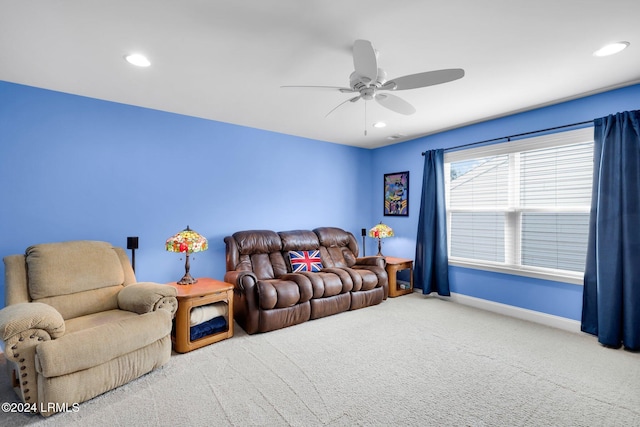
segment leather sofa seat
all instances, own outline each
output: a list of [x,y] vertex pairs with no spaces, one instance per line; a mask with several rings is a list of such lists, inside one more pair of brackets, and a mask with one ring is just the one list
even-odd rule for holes
[[[313,291],[313,297],[311,300],[311,319],[315,319],[338,313],[349,309],[351,302],[350,292],[353,288],[353,282],[339,270],[326,268],[321,271],[317,272],[306,271],[297,273],[303,275],[309,279],[311,283]],[[311,251],[320,250],[320,242],[317,235],[313,231],[307,230],[296,230],[294,231],[286,231],[278,233],[282,241],[282,249],[283,257],[287,260],[289,256],[289,251]],[[289,263],[288,270],[293,270]]]

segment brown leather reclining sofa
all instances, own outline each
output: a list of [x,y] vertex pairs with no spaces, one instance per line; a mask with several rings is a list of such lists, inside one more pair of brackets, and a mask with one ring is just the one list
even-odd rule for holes
[[[226,248],[226,268],[225,281],[235,285],[234,318],[248,334],[274,330],[342,312],[378,304],[388,297],[388,281],[384,258],[376,256],[358,258],[358,244],[352,233],[333,227],[323,227],[312,230],[300,230],[277,232],[266,230],[239,231],[225,238]],[[293,272],[289,251],[317,251],[321,259],[321,270]]]

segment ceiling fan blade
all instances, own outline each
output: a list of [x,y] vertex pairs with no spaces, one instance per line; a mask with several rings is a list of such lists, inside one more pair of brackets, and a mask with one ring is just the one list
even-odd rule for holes
[[279,86],[282,88],[292,88],[313,89],[319,89],[335,91],[335,90],[339,91],[343,93],[351,93],[356,92],[351,88],[342,87],[326,86],[308,86],[288,85]]
[[353,47],[353,58],[355,73],[360,76],[366,85],[372,81],[376,81],[378,72],[377,60],[375,51],[370,41],[364,40],[355,40]]
[[443,69],[441,70],[431,71],[404,76],[393,79],[389,81],[382,86],[381,89],[392,90],[404,90],[418,88],[445,83],[459,79],[464,77],[465,73],[463,69]]
[[401,98],[394,95],[388,94],[384,94],[378,93],[375,97],[376,101],[384,107],[400,114],[407,115],[411,115],[415,113],[416,109],[410,104],[406,101]]
[[341,106],[347,103],[348,102],[353,102],[351,103],[358,101],[361,97],[359,94],[358,96],[348,99],[339,104],[330,111],[325,115],[325,118],[329,116],[330,114]]

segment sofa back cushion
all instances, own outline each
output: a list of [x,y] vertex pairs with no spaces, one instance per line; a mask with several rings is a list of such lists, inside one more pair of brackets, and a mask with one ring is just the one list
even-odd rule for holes
[[355,264],[358,253],[358,245],[352,233],[343,230],[339,228],[331,227],[321,227],[313,230],[318,237],[320,245],[320,252],[323,264],[326,267],[342,268],[351,267]]
[[[282,253],[286,263],[288,271],[292,272],[297,270],[296,266],[291,263],[292,252],[305,252],[309,253],[320,250],[320,243],[316,234],[310,230],[292,230],[290,231],[286,231],[278,232],[282,242]],[[297,271],[314,271],[322,268],[321,260],[315,263],[316,268],[314,270],[311,264],[309,265],[310,269],[302,269]]]
[[252,271],[259,280],[273,279],[287,273],[287,267],[281,252],[281,240],[277,233],[269,230],[250,230],[233,233],[233,235],[239,255],[239,261],[238,270],[245,270]]
[[116,294],[122,288],[125,276],[120,259],[110,243],[96,241],[71,241],[67,242],[39,244],[27,248],[25,256],[28,278],[28,291],[31,300],[48,304],[59,310],[65,319],[95,312],[117,308]]
[[282,243],[282,252],[295,251],[306,251],[319,249],[320,243],[317,235],[312,230],[294,230],[290,231],[283,231],[278,233]]

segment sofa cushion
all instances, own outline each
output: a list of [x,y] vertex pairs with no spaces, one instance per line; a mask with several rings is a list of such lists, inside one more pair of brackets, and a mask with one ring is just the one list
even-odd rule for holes
[[[99,365],[92,366],[87,369],[64,375],[51,378],[39,377],[37,386],[39,390],[39,408],[43,407],[47,410],[48,401],[58,405],[62,402],[68,402],[71,409],[71,402],[83,402],[107,391],[123,385],[167,363],[171,356],[171,337],[168,335],[148,345]],[[51,415],[55,412],[49,410],[41,413],[45,416]],[[61,419],[60,424],[66,424]],[[84,410],[81,406],[80,413]],[[89,424],[85,421],[85,425]]]
[[281,252],[281,241],[279,236],[276,232],[268,230],[249,230],[234,233],[233,238],[236,243],[237,250],[239,254],[238,261],[243,268],[254,272],[258,279],[272,279],[287,273],[287,265]]
[[320,244],[321,256],[325,267],[335,267],[340,268],[351,267],[357,263],[358,246],[354,236],[350,233],[335,227],[322,227],[314,229],[314,232],[318,237]]
[[238,252],[242,255],[267,254],[281,250],[281,241],[279,236],[276,232],[268,230],[250,230],[248,231],[242,231],[234,233],[233,236],[237,243]]
[[357,252],[357,243],[351,233],[336,227],[320,227],[313,230],[317,234],[320,244],[328,248],[331,247],[348,247],[350,251]]
[[260,297],[260,308],[267,310],[279,308],[291,307],[301,302],[301,295],[299,287],[295,282],[287,280],[276,280],[261,280],[257,282],[257,286]]
[[36,349],[36,370],[45,377],[54,377],[68,374],[90,368],[145,347],[169,335],[171,330],[171,314],[164,309],[141,315],[126,316],[114,322],[102,323],[90,328],[67,334],[60,338],[40,343]]
[[118,293],[124,288],[120,285],[91,290],[79,292],[67,295],[62,295],[43,298],[33,301],[44,303],[53,307],[60,313],[65,320],[91,314],[118,308],[117,297]]
[[251,272],[252,270],[258,279],[272,279],[276,277],[273,264],[272,265],[270,254],[265,254],[260,253],[252,255],[245,255],[248,259],[248,263],[251,267]]
[[293,230],[291,231],[286,231],[278,232],[282,243],[282,250],[286,252],[292,250],[296,251],[307,250],[315,250],[319,248],[320,244],[318,237],[312,230]]
[[320,250],[321,257],[323,261],[323,265],[326,267],[347,268],[351,267],[356,264],[357,260],[355,256],[348,248],[344,247],[321,247]]
[[375,288],[380,285],[377,275],[373,272],[365,269],[355,269],[354,271],[359,274],[362,278],[362,284],[361,291],[367,291]]
[[113,286],[124,284],[124,272],[119,257],[113,249],[112,245],[106,242],[90,241],[68,241],[70,242],[40,244],[29,247],[26,251],[26,258],[28,277],[29,295],[34,300]]
[[288,253],[291,266],[293,272],[317,272],[321,271],[323,267],[318,249],[313,251],[290,251]]
[[350,280],[344,281],[336,274],[332,272],[324,272],[315,273],[314,277],[318,277],[322,280],[311,281],[314,289],[314,298],[323,298],[332,297],[344,293],[346,293],[352,290],[352,283]]

